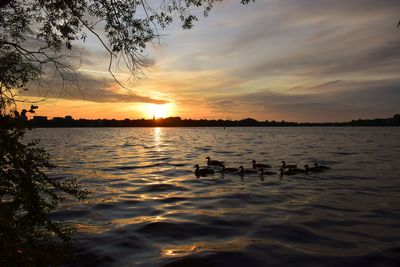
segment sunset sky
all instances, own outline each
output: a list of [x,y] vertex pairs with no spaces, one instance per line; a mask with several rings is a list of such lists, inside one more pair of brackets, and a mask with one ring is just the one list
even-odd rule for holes
[[[260,120],[317,121],[346,121],[358,118],[390,117],[400,112],[400,30],[396,26],[400,18],[400,0],[258,0],[254,3],[244,6],[237,1],[228,0],[217,4],[209,17],[200,19],[192,30],[181,30],[176,24],[160,32],[164,36],[148,48],[145,60],[148,66],[134,85],[129,82],[130,91],[119,87],[107,72],[108,56],[97,40],[91,36],[84,45],[76,43],[83,58],[78,73],[80,91],[70,87],[60,93],[60,84],[55,77],[47,83],[46,92],[47,100],[40,105],[37,115],[56,116],[71,115],[75,118],[109,118],[124,119],[151,118],[155,112],[157,117],[178,116],[185,118],[225,118],[239,119],[250,117]],[[121,82],[127,80],[129,74],[114,68]],[[28,94],[32,96],[43,95],[44,89],[38,91],[35,86]]]

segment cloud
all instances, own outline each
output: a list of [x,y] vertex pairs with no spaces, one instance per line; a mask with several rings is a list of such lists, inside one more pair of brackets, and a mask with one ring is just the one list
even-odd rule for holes
[[132,91],[119,87],[115,80],[101,75],[98,76],[90,75],[81,72],[77,72],[73,74],[68,74],[67,79],[72,79],[73,84],[65,83],[57,72],[54,71],[46,74],[44,78],[40,82],[40,87],[36,84],[30,86],[30,90],[24,93],[25,96],[29,96],[61,99],[74,100],[84,100],[93,102],[108,103],[146,103],[163,104],[168,103],[168,101],[139,95]]
[[393,75],[398,72],[399,61],[398,52],[400,40],[400,35],[395,26],[399,17],[398,13],[400,2],[392,0],[382,1],[329,1],[294,0],[290,1],[269,1],[260,4],[256,3],[257,8],[252,10],[255,14],[251,19],[244,19],[236,23],[237,30],[232,36],[223,36],[228,44],[221,53],[227,55],[235,51],[239,54],[237,67],[231,67],[232,75],[245,77],[249,79],[259,79],[267,76],[286,75],[309,75],[317,78],[323,76],[346,75],[350,72],[354,73],[373,72],[380,73],[389,71]]
[[357,118],[376,117],[376,116],[389,117],[399,112],[398,101],[400,98],[400,79],[394,80],[380,80],[368,82],[362,81],[333,81],[319,86],[340,86],[340,90],[335,90],[319,93],[288,94],[278,93],[268,90],[262,90],[257,93],[247,93],[231,95],[226,95],[218,97],[211,97],[207,99],[209,107],[216,112],[225,112],[228,110],[233,114],[254,114],[257,118],[279,119],[305,121],[312,121],[349,120]]
[[[400,101],[398,72],[400,72],[400,32],[395,28],[399,18],[400,2],[396,0],[352,0],[346,1],[324,0],[267,0],[257,2],[245,7],[239,6],[234,3],[226,3],[219,9],[217,7],[206,26],[196,25],[194,32],[173,34],[172,39],[178,36],[178,40],[172,41],[168,48],[170,56],[168,62],[160,70],[163,84],[171,84],[169,92],[178,94],[182,104],[190,103],[190,99],[201,100],[211,113],[220,115],[227,114],[237,118],[252,116],[260,118],[312,121],[331,120],[346,120],[359,117],[389,116],[399,112],[395,102]],[[181,72],[181,78],[175,73]]]

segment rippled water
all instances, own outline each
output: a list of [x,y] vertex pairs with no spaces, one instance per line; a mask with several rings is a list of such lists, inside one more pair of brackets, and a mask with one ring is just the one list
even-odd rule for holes
[[[366,266],[400,266],[400,128],[315,128],[99,128],[35,129],[32,136],[41,138],[42,144],[52,155],[58,167],[52,175],[56,177],[77,177],[85,188],[92,192],[90,198],[80,203],[68,202],[53,216],[77,224],[79,231],[76,238],[79,243],[78,252],[81,266],[161,266],[167,264],[179,266],[265,266],[269,265],[336,266],[349,265]],[[226,161],[227,167],[251,166],[251,160],[272,164],[276,170],[282,160],[301,165],[316,161],[332,167],[331,171],[310,175],[301,174],[280,179],[276,174],[272,176],[224,174],[218,173],[197,179],[193,174],[193,164],[206,165],[205,156]]]

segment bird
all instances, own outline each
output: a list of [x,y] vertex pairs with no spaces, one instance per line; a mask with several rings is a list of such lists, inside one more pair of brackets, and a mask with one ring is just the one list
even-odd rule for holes
[[260,174],[263,175],[271,175],[278,174],[276,172],[266,171],[263,170],[265,169],[260,169]]
[[299,173],[303,173],[308,174],[308,173],[310,170],[309,166],[306,164],[305,166],[304,164],[304,169],[299,168],[295,167],[296,168],[290,168],[289,170],[296,174]]
[[316,162],[315,161],[314,165],[316,169],[322,170],[326,170],[331,169],[331,167],[320,165]]
[[280,162],[282,163],[282,167],[280,168],[285,169],[285,168],[292,169],[297,168],[297,164],[286,164],[286,162],[284,161]]
[[237,168],[230,167],[226,168],[224,164],[222,164],[222,168],[221,172],[224,172],[235,173],[239,171],[239,169]]
[[212,160],[211,161],[210,157],[206,157],[207,161],[207,165],[210,166],[210,165],[213,166],[222,166],[224,163],[224,161]]
[[284,170],[286,169],[281,168],[279,169],[280,173],[280,177],[283,177],[285,175],[294,175],[298,173],[292,169]]
[[195,170],[194,172],[196,177],[199,178],[201,176],[205,177],[206,176],[208,175],[206,174],[213,174],[214,172],[214,170],[206,168],[201,168],[200,170],[200,166],[197,164],[195,165],[194,166]]
[[257,165],[256,160],[252,160],[252,167],[253,169],[260,168],[260,169],[267,168],[271,168],[271,166],[266,164],[262,164],[258,163]]
[[322,170],[318,168],[314,167],[310,167],[306,164],[307,165],[304,165],[306,175],[307,174],[310,172],[322,172]]
[[243,176],[245,174],[256,174],[257,172],[256,170],[250,169],[244,169],[243,166],[240,166],[239,169],[239,174]]

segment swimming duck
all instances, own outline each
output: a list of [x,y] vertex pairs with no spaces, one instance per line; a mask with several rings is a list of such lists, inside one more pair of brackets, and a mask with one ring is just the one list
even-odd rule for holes
[[289,169],[292,169],[297,168],[297,164],[286,164],[286,162],[284,161],[280,162],[282,163],[282,167],[280,168],[285,169],[285,168]]
[[283,177],[285,175],[294,175],[298,173],[292,169],[284,170],[286,169],[281,168],[279,169],[280,173],[280,177]]
[[307,165],[304,165],[306,175],[307,174],[310,172],[322,172],[322,170],[318,168],[314,167],[310,167],[306,164]]
[[314,165],[316,169],[323,170],[327,170],[332,169],[330,167],[326,166],[320,165],[316,162],[315,161]]
[[278,174],[276,172],[266,171],[263,170],[265,169],[260,169],[260,174],[263,175],[271,175]]
[[267,168],[271,168],[271,166],[266,164],[262,164],[258,163],[257,165],[256,160],[253,160],[252,163],[252,168],[254,169],[258,168],[260,169]]
[[256,174],[257,172],[256,170],[250,169],[244,169],[243,166],[240,166],[239,169],[239,174],[243,176],[245,174]]
[[292,172],[297,174],[298,173],[303,173],[308,174],[308,171],[311,169],[307,167],[309,166],[307,165],[308,164],[304,165],[304,169],[295,167],[296,168],[289,168],[290,172],[291,170]]
[[201,168],[200,170],[200,166],[197,164],[195,165],[194,166],[195,170],[194,172],[196,177],[199,178],[201,176],[205,177],[206,176],[208,175],[206,174],[213,174],[214,172],[214,170],[206,168]]
[[239,170],[238,168],[228,167],[227,169],[223,163],[222,166],[221,172],[235,173],[239,171]]
[[207,161],[207,165],[210,166],[222,166],[224,162],[225,161],[211,160],[210,157],[206,157]]

